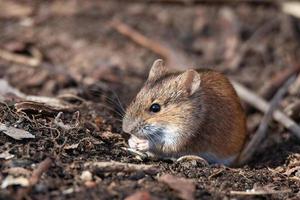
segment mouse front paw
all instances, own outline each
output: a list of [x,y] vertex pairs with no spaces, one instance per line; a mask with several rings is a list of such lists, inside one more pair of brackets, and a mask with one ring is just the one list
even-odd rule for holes
[[128,141],[128,143],[130,147],[130,148],[135,149],[142,152],[145,152],[149,150],[149,142],[148,140],[140,139],[134,136],[131,136]]

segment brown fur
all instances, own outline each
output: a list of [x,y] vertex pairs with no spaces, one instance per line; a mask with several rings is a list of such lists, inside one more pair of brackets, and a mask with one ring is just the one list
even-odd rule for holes
[[[161,127],[175,127],[177,131],[178,139],[175,144],[171,145],[163,144],[158,144],[153,151],[158,154],[180,156],[178,155],[194,154],[198,155],[201,153],[209,152],[221,159],[237,155],[242,149],[246,136],[246,118],[238,97],[232,86],[226,77],[218,72],[210,70],[198,70],[199,76],[194,70],[190,70],[185,73],[172,73],[167,71],[161,62],[157,62],[152,68],[149,77],[144,86],[127,109],[125,117],[123,121],[123,130],[132,134],[136,134],[137,137],[146,138],[137,132],[146,124],[157,124]],[[157,113],[152,113],[148,110],[152,103],[159,103],[161,106],[161,111]],[[192,86],[197,88],[194,93],[190,94]],[[196,83],[200,76],[200,83],[199,89]],[[159,76],[152,76],[159,73]]]

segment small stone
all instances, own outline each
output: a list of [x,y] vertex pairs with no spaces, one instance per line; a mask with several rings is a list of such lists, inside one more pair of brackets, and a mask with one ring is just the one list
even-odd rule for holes
[[92,181],[92,173],[89,171],[83,171],[80,177],[82,181],[87,182],[88,181]]
[[89,188],[93,188],[97,186],[97,183],[94,181],[86,181],[84,184],[85,186]]

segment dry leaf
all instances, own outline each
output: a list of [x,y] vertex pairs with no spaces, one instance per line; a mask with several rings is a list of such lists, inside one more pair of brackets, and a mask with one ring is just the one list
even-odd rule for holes
[[0,155],[0,159],[3,159],[8,160],[14,157],[15,155],[9,153],[9,151],[4,151],[6,152],[2,152]]
[[73,149],[77,149],[79,145],[79,143],[74,143],[76,144],[69,144],[71,145],[68,144],[64,146],[65,151],[66,150]]
[[3,173],[6,173],[10,175],[17,176],[22,176],[29,177],[31,175],[31,171],[22,167],[14,167],[6,169],[5,170],[4,168]]
[[29,186],[29,180],[27,178],[20,176],[22,177],[13,177],[12,175],[8,175],[3,181],[1,185],[1,188],[4,189],[8,187],[8,186],[15,185],[20,185],[24,187]]
[[[71,112],[76,111],[78,107],[79,106],[71,104],[63,99],[59,98],[41,96],[37,96],[27,95],[21,92],[17,89],[11,86],[6,80],[2,79],[0,79],[0,98],[1,96],[5,97],[5,95],[9,94],[13,94],[22,99],[24,99],[24,101],[15,104],[15,109],[16,107],[17,112],[30,110],[40,112],[52,113],[56,113],[60,111]],[[74,95],[73,98],[77,98]]]
[[12,127],[7,127],[5,124],[1,123],[0,124],[0,131],[13,138],[17,140],[32,138],[35,138],[35,136],[28,132],[24,130]]
[[177,177],[169,174],[165,174],[165,175],[160,176],[158,180],[166,184],[171,188],[178,192],[179,197],[185,200],[193,200],[194,198],[194,193],[196,189],[196,187],[193,181],[189,180],[189,179]]
[[281,4],[283,12],[284,12],[295,17],[296,17],[300,18],[300,4],[299,2],[295,2],[289,1],[291,2],[285,2]]
[[300,171],[300,166],[296,166],[287,170],[286,171],[284,174],[288,176],[292,175],[294,173],[298,173],[296,172]]
[[26,95],[21,92],[17,89],[13,87],[4,79],[0,79],[0,94],[1,96],[5,96],[5,95],[10,93],[22,98],[25,98]]

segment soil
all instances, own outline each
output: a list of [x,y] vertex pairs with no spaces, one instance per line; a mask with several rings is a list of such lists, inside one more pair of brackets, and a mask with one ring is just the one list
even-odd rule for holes
[[[149,49],[141,46],[111,27],[112,20],[118,19],[152,40],[157,41],[185,57],[191,65],[219,70],[259,94],[263,86],[281,71],[296,63],[300,52],[299,19],[289,16],[283,12],[280,6],[272,3],[257,4],[251,3],[209,3],[203,4],[142,1],[34,1],[18,1],[0,1],[0,7],[11,8],[0,14],[0,48],[18,55],[30,57],[42,56],[41,63],[35,67],[0,58],[0,78],[5,79],[15,88],[28,95],[56,97],[66,94],[76,95],[77,99],[71,98],[70,104],[77,106],[75,110],[65,110],[59,117],[64,126],[57,124],[57,112],[37,112],[33,109],[16,112],[15,103],[23,101],[13,96],[5,96],[5,100],[0,100],[0,122],[30,132],[36,138],[16,140],[0,132],[0,153],[9,152],[14,157],[6,159],[0,158],[0,179],[2,183],[9,174],[16,177],[20,174],[28,178],[43,160],[51,158],[52,164],[26,193],[19,184],[0,188],[0,199],[14,199],[20,196],[27,199],[123,199],[139,191],[149,192],[151,199],[179,199],[179,192],[158,179],[161,175],[168,174],[192,180],[196,188],[194,195],[195,199],[299,199],[300,175],[298,166],[300,162],[300,141],[281,125],[275,122],[270,123],[267,137],[253,158],[246,166],[231,168],[220,165],[207,165],[201,161],[142,160],[126,150],[128,136],[122,132],[121,123],[122,115],[118,100],[126,107],[146,79],[149,68],[154,60],[160,57]],[[124,163],[155,165],[156,172],[149,172],[140,170],[128,172],[120,170],[114,171],[101,170],[86,164],[101,161],[118,161]],[[247,111],[250,138],[258,126],[263,114],[248,105],[244,104]],[[299,100],[300,93],[291,89],[281,103],[282,109],[287,109],[288,105]],[[235,194],[234,191],[265,191],[255,195],[243,194]],[[83,171],[88,171],[93,175],[89,180],[83,178]],[[300,124],[300,118],[296,113],[291,117]]]

